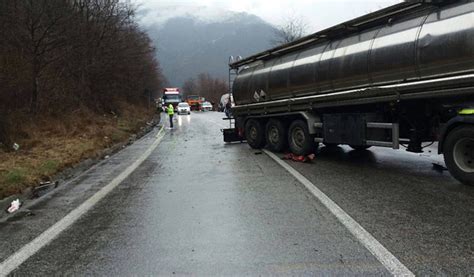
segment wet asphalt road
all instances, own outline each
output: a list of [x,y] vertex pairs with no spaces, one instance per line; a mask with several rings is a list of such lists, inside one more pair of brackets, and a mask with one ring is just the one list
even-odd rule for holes
[[[341,223],[292,176],[267,156],[242,144],[224,144],[219,129],[226,126],[221,113],[208,112],[177,117],[175,130],[167,130],[162,142],[143,164],[93,209],[51,243],[29,259],[13,273],[19,275],[273,275],[389,275],[388,271],[370,252],[349,233]],[[438,156],[429,154],[419,155],[379,148],[358,153],[345,147],[321,148],[312,164],[287,162],[305,176],[357,221],[416,275],[474,275],[474,189],[460,185],[446,172],[441,173],[431,170],[431,162],[443,163]],[[0,224],[0,256],[2,260],[41,232],[39,226],[60,217],[59,209],[66,213],[80,201],[65,192],[31,208],[36,215]],[[88,173],[74,187],[82,198],[88,198],[101,183],[107,183],[106,175],[113,175],[151,143],[155,134],[151,134]],[[89,183],[87,190],[82,183]]]

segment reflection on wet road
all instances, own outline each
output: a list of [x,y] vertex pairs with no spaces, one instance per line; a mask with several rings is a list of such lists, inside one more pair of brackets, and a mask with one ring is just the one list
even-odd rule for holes
[[[276,275],[389,275],[387,269],[296,179],[266,155],[243,144],[223,144],[220,130],[229,124],[221,120],[222,113],[208,112],[176,116],[175,128],[167,132],[160,145],[144,163],[92,210],[50,244],[28,260],[14,273],[21,275],[41,274],[108,275]],[[354,152],[345,147],[321,148],[312,164],[289,163],[341,207],[416,275],[473,274],[474,189],[460,185],[445,172],[439,173],[430,169],[433,161],[443,163],[437,156],[422,156],[386,149],[374,148],[364,152]]]

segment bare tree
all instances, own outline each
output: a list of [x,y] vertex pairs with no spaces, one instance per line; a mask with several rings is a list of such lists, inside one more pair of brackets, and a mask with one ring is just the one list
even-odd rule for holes
[[[17,114],[30,114],[32,119],[36,118],[35,114],[50,115],[64,114],[79,109],[97,112],[101,114],[106,111],[118,111],[124,103],[146,109],[148,107],[150,96],[157,93],[165,80],[155,56],[155,50],[151,41],[144,31],[140,29],[134,17],[135,9],[129,2],[118,0],[0,0],[0,85],[0,117],[7,122],[4,115]],[[15,126],[15,121],[7,125],[0,122],[4,131],[9,126]]]
[[9,7],[10,13],[5,15],[5,23],[4,28],[10,33],[6,33],[7,39],[10,46],[19,49],[22,57],[29,63],[30,67],[29,73],[31,94],[29,108],[31,113],[36,113],[39,99],[41,76],[46,68],[54,62],[59,60],[56,50],[65,46],[65,38],[64,34],[67,29],[67,20],[70,11],[69,7],[57,0],[52,1],[44,0],[30,1],[19,1],[4,7]]
[[193,78],[189,78],[191,79],[186,80],[183,85],[183,96],[186,100],[186,97],[190,95],[194,95],[198,94],[197,84]]
[[214,78],[208,73],[199,73],[195,80],[192,78],[187,80],[183,85],[183,89],[187,95],[198,95],[206,98],[206,100],[214,104],[219,103],[221,95],[227,92],[228,86],[227,81],[223,79]]
[[301,38],[307,34],[308,25],[304,19],[299,16],[292,15],[288,17],[282,25],[277,26],[274,35],[274,39],[271,40],[271,43],[275,46],[288,43],[297,40]]

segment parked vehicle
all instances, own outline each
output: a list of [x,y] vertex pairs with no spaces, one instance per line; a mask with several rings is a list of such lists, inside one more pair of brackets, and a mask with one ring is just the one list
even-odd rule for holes
[[182,102],[177,105],[177,113],[180,114],[187,114],[189,115],[191,111],[191,109],[188,103],[186,102]]
[[205,100],[205,98],[197,95],[191,95],[187,96],[187,102],[190,106],[192,111],[193,110],[200,111],[202,107],[202,104]]
[[162,103],[163,110],[171,104],[172,104],[176,112],[177,109],[177,105],[182,101],[182,96],[180,92],[179,88],[164,88],[163,90]]
[[204,111],[212,111],[213,109],[213,107],[211,103],[206,101],[207,102],[203,102],[202,104],[202,108],[200,108]]
[[228,131],[226,141],[245,138],[251,147],[260,148],[266,145],[273,151],[281,151],[288,147],[294,154],[305,155],[314,152],[320,142],[329,145],[347,144],[357,151],[374,146],[390,147],[397,150],[401,145],[406,145],[407,151],[420,153],[427,142],[439,141],[438,152],[443,154],[450,174],[465,184],[474,186],[474,1],[405,1],[392,6],[321,31],[291,43],[274,48],[230,64],[230,69],[239,72],[233,84],[233,94],[236,104],[233,110],[236,128],[233,133]]

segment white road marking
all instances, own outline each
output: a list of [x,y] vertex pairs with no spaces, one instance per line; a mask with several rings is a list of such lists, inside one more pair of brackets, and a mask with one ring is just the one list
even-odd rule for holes
[[122,182],[147,159],[160,143],[164,135],[160,136],[164,128],[162,126],[156,137],[156,139],[150,147],[132,164],[116,177],[112,181],[83,203],[37,237],[5,260],[0,265],[0,276],[6,276],[22,264],[26,260],[52,241],[62,232],[76,222],[80,217],[88,212],[95,205]]
[[270,157],[285,169],[307,188],[349,231],[351,233],[357,238],[359,242],[373,254],[383,265],[389,272],[395,276],[416,276],[390,252],[357,222],[333,201],[306,178],[296,170],[289,165],[273,153],[264,149],[263,151]]

